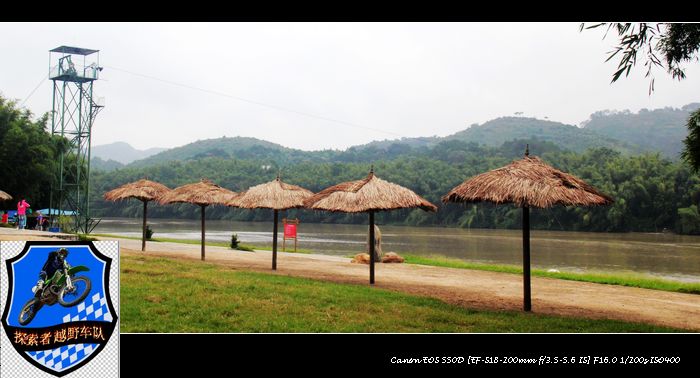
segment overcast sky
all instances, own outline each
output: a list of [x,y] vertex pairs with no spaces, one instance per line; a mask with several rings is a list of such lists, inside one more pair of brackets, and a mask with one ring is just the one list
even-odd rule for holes
[[51,110],[51,86],[48,78],[48,50],[63,45],[100,49],[101,78],[95,85],[96,96],[104,96],[106,105],[95,121],[92,146],[124,140],[139,149],[180,146],[197,140],[227,136],[249,136],[304,150],[341,149],[375,140],[452,134],[471,125],[516,113],[578,125],[596,111],[672,107],[700,101],[700,63],[688,64],[684,81],[674,81],[661,69],[655,69],[656,91],[650,97],[642,61],[628,79],[609,84],[617,62],[603,62],[617,40],[612,35],[603,41],[603,29],[579,32],[579,23],[135,23],[0,23],[0,93],[22,102],[43,79],[43,83],[24,105],[37,115]]

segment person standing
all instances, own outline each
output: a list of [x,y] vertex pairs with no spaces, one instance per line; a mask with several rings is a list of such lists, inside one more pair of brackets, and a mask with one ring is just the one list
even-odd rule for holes
[[24,229],[26,225],[26,213],[27,209],[31,206],[27,203],[25,199],[23,199],[19,202],[18,203],[17,207],[18,221],[18,229]]
[[43,216],[41,212],[39,211],[37,211],[37,222],[35,228],[36,230],[43,231]]
[[[374,227],[375,237],[375,261],[381,261],[382,255],[383,255],[381,247],[381,240],[382,238],[381,233],[379,228],[375,223]],[[369,253],[369,244],[370,246],[369,236],[368,236],[367,240],[366,249],[367,253]]]

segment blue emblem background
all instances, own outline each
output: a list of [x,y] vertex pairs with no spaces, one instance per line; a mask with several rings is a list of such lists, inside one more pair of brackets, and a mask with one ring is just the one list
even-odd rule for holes
[[[50,252],[57,250],[60,247],[31,246],[26,255],[19,261],[12,264],[14,273],[12,286],[13,290],[11,307],[7,321],[10,326],[22,327],[18,321],[19,314],[23,305],[34,296],[31,289],[39,279],[39,273]],[[86,301],[90,301],[95,294],[100,293],[101,297],[105,298],[103,282],[105,275],[105,263],[93,255],[88,246],[60,246],[69,249],[67,260],[71,266],[85,265],[91,270],[78,273],[77,276],[87,276],[91,281],[92,287]],[[25,327],[44,327],[64,323],[63,317],[79,306],[67,308],[57,303],[51,306],[43,306],[32,321]]]

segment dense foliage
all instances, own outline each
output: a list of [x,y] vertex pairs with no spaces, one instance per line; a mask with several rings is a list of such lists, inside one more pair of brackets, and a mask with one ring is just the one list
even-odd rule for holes
[[124,167],[124,164],[117,161],[111,159],[105,160],[99,157],[92,157],[90,161],[91,165],[91,169],[99,170],[104,171],[113,171]]
[[625,152],[634,153],[643,151],[638,147],[628,143],[624,139],[613,139],[586,128],[580,128],[573,125],[568,125],[558,122],[522,117],[502,117],[486,122],[481,125],[474,125],[447,138],[471,142],[475,142],[492,146],[499,146],[508,140],[529,138],[536,136],[540,139],[555,143],[562,148],[578,152],[582,152],[591,147],[605,147]]
[[594,113],[585,124],[585,129],[590,130],[602,135],[619,140],[623,140],[640,147],[645,151],[658,151],[668,158],[678,159],[683,147],[683,140],[689,133],[686,123],[691,113],[700,108],[700,103],[691,103],[679,109],[670,107],[652,110],[642,109],[636,114],[629,111],[602,111]]
[[698,109],[689,117],[687,122],[688,134],[684,140],[684,147],[681,153],[682,158],[686,161],[695,172],[700,171],[700,109]]
[[[680,80],[686,79],[685,70],[681,64],[700,61],[700,23],[657,23],[653,24],[643,23],[601,23],[587,26],[586,29],[598,28],[602,26],[607,26],[607,31],[605,35],[612,30],[616,30],[619,42],[615,49],[609,53],[608,61],[620,53],[618,67],[613,75],[612,82],[616,82],[624,72],[627,77],[637,62],[637,55],[641,52],[645,55],[646,61],[644,65],[647,69],[646,77],[650,77],[649,93],[654,92],[654,78],[651,71],[655,67],[664,67],[673,78]],[[682,157],[692,168],[696,173],[700,168],[700,117],[700,109],[696,109],[688,116],[686,125],[687,135],[683,141]],[[665,63],[656,55],[661,54]],[[655,133],[652,140],[657,141]],[[581,31],[585,25],[581,23]]]
[[49,206],[50,187],[55,168],[55,159],[58,150],[62,148],[61,139],[53,139],[47,131],[48,113],[32,121],[32,114],[28,110],[18,108],[16,103],[0,96],[0,189],[13,196],[13,200],[3,204],[3,208],[15,209],[14,205],[19,199],[24,198],[36,209]]
[[[403,210],[379,214],[377,218],[380,223],[431,226],[449,226],[483,228],[520,228],[520,210],[511,205],[470,204],[466,206],[441,204],[440,197],[468,177],[502,166],[522,156],[525,143],[530,143],[531,152],[557,168],[575,174],[616,199],[612,206],[596,208],[560,207],[533,211],[532,226],[541,229],[591,231],[642,231],[659,232],[665,229],[688,233],[700,233],[700,217],[695,206],[700,198],[700,179],[681,163],[669,160],[656,153],[629,156],[607,148],[595,148],[579,153],[563,150],[549,142],[532,139],[507,142],[496,148],[456,140],[444,141],[431,148],[425,148],[387,160],[374,160],[375,171],[379,177],[408,187],[440,207],[438,213],[427,213],[420,210]],[[369,170],[369,162],[304,162],[282,166],[266,161],[233,159],[213,156],[189,161],[176,161],[143,168],[126,168],[109,173],[93,172],[93,209],[97,216],[140,216],[140,202],[116,204],[105,202],[100,197],[104,192],[122,184],[147,176],[172,188],[206,177],[227,188],[237,191],[274,179],[279,169],[283,168],[282,177],[287,182],[305,187],[315,192],[339,182],[363,178]],[[223,219],[253,221],[270,221],[273,213],[264,210],[254,211],[213,206],[206,214],[213,219]],[[366,215],[339,214],[290,209],[289,216],[299,216],[306,222],[365,223]],[[200,214],[196,206],[182,204],[149,207],[149,214],[155,217],[195,218]]]

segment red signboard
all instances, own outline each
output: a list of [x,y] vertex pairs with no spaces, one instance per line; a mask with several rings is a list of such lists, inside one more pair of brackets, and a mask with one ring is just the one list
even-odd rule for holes
[[295,224],[285,224],[284,229],[284,237],[287,238],[296,238],[297,236],[297,225]]

